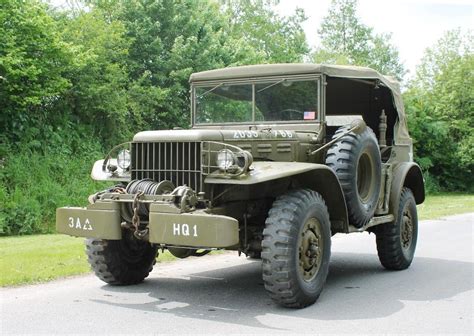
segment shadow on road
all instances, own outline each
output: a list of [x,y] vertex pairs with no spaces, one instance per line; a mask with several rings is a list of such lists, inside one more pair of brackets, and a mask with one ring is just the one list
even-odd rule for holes
[[375,255],[350,253],[332,253],[329,276],[323,293],[316,304],[302,310],[287,309],[274,305],[265,292],[261,278],[260,261],[250,261],[243,265],[219,269],[209,272],[188,274],[189,278],[169,278],[158,276],[150,279],[139,285],[128,287],[103,286],[102,289],[108,297],[124,293],[144,293],[154,300],[145,304],[134,304],[120,303],[105,299],[92,301],[104,304],[139,310],[150,313],[167,313],[186,318],[193,318],[237,324],[247,326],[269,328],[260,322],[261,317],[267,314],[275,315],[282,319],[292,317],[315,320],[342,320],[369,319],[385,317],[400,311],[404,305],[404,301],[424,301],[449,300],[458,294],[473,289],[472,275],[473,263],[427,258],[416,258],[410,269],[398,272],[384,270],[380,265]]

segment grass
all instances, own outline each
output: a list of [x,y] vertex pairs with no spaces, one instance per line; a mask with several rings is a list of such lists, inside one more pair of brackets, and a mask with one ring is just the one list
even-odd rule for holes
[[425,202],[417,207],[420,220],[434,219],[446,216],[471,212],[474,212],[474,195],[458,194],[440,194],[436,195],[431,195],[427,196]]
[[80,239],[58,234],[53,234],[49,235],[39,235],[8,237],[0,239],[0,267],[1,271],[0,282],[1,286],[15,285],[47,281],[57,278],[72,275],[86,273],[89,269],[84,251],[82,240]]
[[[0,287],[43,282],[63,277],[82,274],[90,272],[84,251],[83,239],[56,234],[42,235],[7,237],[0,238]],[[450,215],[474,211],[474,195],[441,194],[428,196],[424,204],[418,206],[420,220],[432,219]],[[167,252],[159,255],[158,262],[164,262],[176,259]]]
[[[4,237],[0,238],[0,287],[44,282],[63,277],[82,274],[90,272],[90,268],[84,250],[84,239],[72,237],[60,234],[49,234],[45,235],[36,235],[26,236]],[[166,251],[159,255],[158,262],[164,262],[176,259]]]

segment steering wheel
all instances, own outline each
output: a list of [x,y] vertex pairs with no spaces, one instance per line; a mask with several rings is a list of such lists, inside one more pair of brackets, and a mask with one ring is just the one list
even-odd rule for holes
[[[296,109],[288,108],[289,109],[285,109],[278,111],[278,113],[281,117],[285,117],[281,119],[283,120],[298,120],[303,119],[303,117],[304,111],[301,111]],[[292,117],[296,114],[296,118]]]

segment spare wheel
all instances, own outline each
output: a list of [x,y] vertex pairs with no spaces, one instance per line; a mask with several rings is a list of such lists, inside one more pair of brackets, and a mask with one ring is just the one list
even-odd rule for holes
[[[326,155],[326,165],[333,169],[341,184],[348,209],[349,219],[350,223],[356,227],[359,228],[368,223],[373,216],[376,209],[381,187],[381,158],[377,140],[373,131],[368,126],[360,133],[351,132],[344,136],[331,146]],[[339,137],[343,133],[348,131],[349,126],[345,126],[338,129],[332,139]]]

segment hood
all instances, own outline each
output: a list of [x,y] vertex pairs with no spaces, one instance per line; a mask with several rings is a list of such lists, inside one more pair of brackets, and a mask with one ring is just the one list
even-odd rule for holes
[[140,132],[135,135],[133,139],[134,142],[144,142],[167,141],[174,141],[172,142],[187,141],[195,142],[204,141],[216,141],[218,142],[223,141],[224,137],[220,130],[215,130],[192,129],[188,130],[164,130],[146,131]]
[[[269,131],[268,127],[255,130],[249,130],[248,126],[241,129],[200,129],[178,130],[170,130],[148,131],[141,132],[136,134],[133,139],[134,142],[164,142],[168,141],[173,142],[199,142],[204,141],[227,142],[266,141],[279,141],[284,140],[288,142],[297,141],[297,132],[294,130],[285,130],[275,129]],[[311,136],[309,133],[305,136]]]

